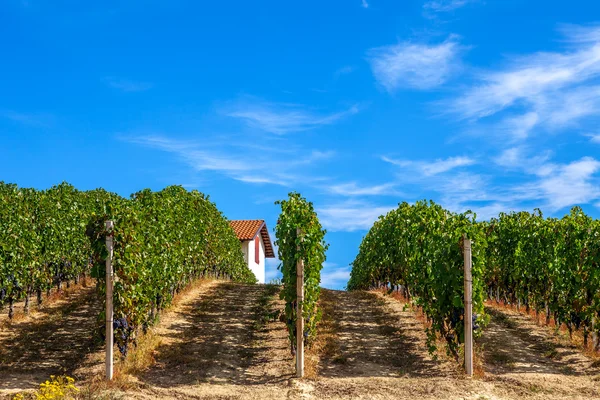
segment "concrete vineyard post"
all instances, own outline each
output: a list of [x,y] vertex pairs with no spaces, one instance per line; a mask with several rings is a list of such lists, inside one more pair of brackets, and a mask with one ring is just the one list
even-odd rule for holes
[[106,221],[106,229],[107,233],[106,240],[107,255],[106,260],[106,376],[107,380],[112,380],[113,376],[113,294],[113,270],[112,266],[113,250],[113,231],[114,225],[113,221]]
[[[296,271],[297,273],[297,309],[296,332],[297,347],[296,356],[296,371],[298,379],[304,377],[304,320],[302,310],[303,312],[304,290],[304,262],[301,256],[297,261]],[[297,230],[297,237],[300,238],[302,233],[299,227]],[[300,250],[300,246],[298,245],[297,249]]]
[[464,336],[465,342],[464,346],[465,364],[465,371],[468,376],[473,376],[473,334],[472,301],[472,255],[471,240],[464,236],[464,308]]

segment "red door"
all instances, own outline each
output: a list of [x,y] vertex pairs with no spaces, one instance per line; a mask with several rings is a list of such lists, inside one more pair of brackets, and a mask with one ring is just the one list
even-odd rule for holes
[[260,264],[260,241],[259,236],[256,236],[255,239],[255,262],[256,264]]

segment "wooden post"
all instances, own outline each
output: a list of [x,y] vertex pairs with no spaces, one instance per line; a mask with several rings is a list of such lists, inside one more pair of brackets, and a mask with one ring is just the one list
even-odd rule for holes
[[472,257],[471,240],[464,236],[464,304],[465,308],[464,313],[464,325],[465,335],[464,333],[465,343],[464,349],[465,357],[465,369],[468,376],[473,376],[473,331],[472,308]]
[[[296,370],[298,379],[304,377],[304,320],[303,316],[304,286],[304,263],[302,258],[297,259],[297,310],[296,333],[297,344],[296,359]],[[300,228],[297,228],[297,237],[300,238],[302,233]],[[298,245],[298,250],[300,250],[300,246]]]
[[113,376],[113,294],[113,270],[112,266],[113,250],[113,231],[114,225],[113,221],[106,221],[105,226],[108,233],[106,237],[106,247],[108,253],[106,259],[106,339],[106,376],[107,380],[112,380]]

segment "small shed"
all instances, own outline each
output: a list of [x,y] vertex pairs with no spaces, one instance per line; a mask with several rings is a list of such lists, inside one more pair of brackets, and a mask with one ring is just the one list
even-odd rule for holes
[[241,243],[241,248],[246,262],[248,266],[254,273],[259,283],[265,283],[265,258],[275,258],[274,249],[268,231],[268,229],[264,220],[232,220],[230,223]]

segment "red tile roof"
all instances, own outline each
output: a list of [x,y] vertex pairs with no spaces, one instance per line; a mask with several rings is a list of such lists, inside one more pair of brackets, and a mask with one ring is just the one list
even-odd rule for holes
[[265,257],[274,259],[275,255],[266,224],[264,220],[232,220],[234,221],[229,221],[237,236],[240,241],[254,240],[255,236],[260,232],[265,248]]

